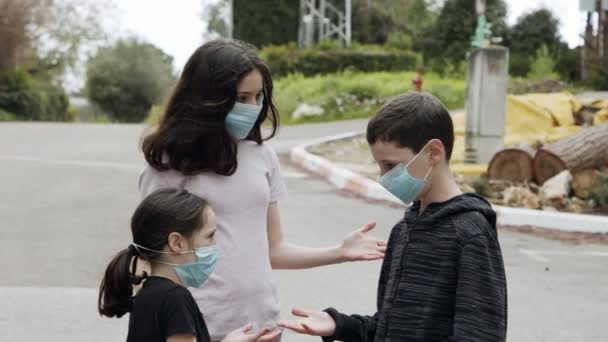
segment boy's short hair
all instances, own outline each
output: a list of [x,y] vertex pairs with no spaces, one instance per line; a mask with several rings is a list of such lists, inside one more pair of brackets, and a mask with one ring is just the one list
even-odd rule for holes
[[451,159],[454,141],[454,130],[451,116],[446,108],[439,100],[429,93],[409,92],[394,98],[384,105],[370,121],[367,127],[367,142],[372,145],[379,141],[386,143],[394,143],[403,148],[410,148],[417,154],[431,139],[439,139],[444,145],[447,162]]

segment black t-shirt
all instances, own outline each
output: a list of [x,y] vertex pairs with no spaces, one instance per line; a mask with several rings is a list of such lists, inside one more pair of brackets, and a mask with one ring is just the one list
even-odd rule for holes
[[133,309],[130,315],[127,342],[165,342],[168,337],[183,334],[192,334],[197,338],[197,342],[210,342],[210,337],[207,328],[197,304],[189,291],[184,287],[166,278],[152,276],[147,278],[142,288],[133,299]]

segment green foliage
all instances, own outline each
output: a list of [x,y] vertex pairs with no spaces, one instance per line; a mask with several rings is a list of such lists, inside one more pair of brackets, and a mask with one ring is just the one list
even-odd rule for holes
[[536,56],[531,65],[530,71],[528,74],[528,78],[534,80],[549,80],[547,79],[556,80],[560,78],[555,72],[555,68],[556,64],[547,47],[543,45],[536,53]]
[[77,121],[77,120],[79,116],[79,111],[78,107],[71,105],[69,105],[66,111],[65,120],[65,121],[70,122],[72,122]]
[[295,41],[298,36],[298,26],[300,19],[299,1],[252,0],[233,0],[234,18],[234,27],[233,34],[234,38],[242,40],[260,47],[284,44]]
[[15,71],[6,73],[0,77],[0,108],[5,112],[13,113],[17,120],[65,121],[68,104],[68,99],[63,88],[59,85],[49,80],[32,78],[25,70],[18,69]]
[[207,24],[207,33],[215,34],[220,37],[224,38],[228,37],[229,24],[225,17],[225,12],[229,10],[228,8],[229,4],[227,0],[221,0],[215,3],[207,5],[205,13],[203,16],[203,20],[206,20]]
[[387,41],[385,45],[388,49],[411,51],[413,47],[413,40],[411,35],[403,33],[393,33],[389,35],[389,36]]
[[433,10],[433,5],[435,1],[423,0],[353,0],[353,16],[352,20],[353,34],[353,39],[366,44],[385,44],[393,33],[405,32],[415,37],[417,37],[430,26],[433,24],[436,14]]
[[608,173],[606,173],[601,176],[600,180],[596,186],[595,186],[591,192],[591,198],[596,202],[597,206],[604,207],[608,207]]
[[[559,35],[559,21],[549,9],[542,8],[523,15],[518,18],[517,22],[513,27],[507,42],[510,49],[510,74],[516,76],[525,76],[530,73],[534,59],[538,60],[538,52],[545,47],[546,55],[550,56],[555,61],[560,52],[564,48]],[[567,67],[572,67],[572,65],[563,65],[562,68]],[[551,72],[555,71],[554,65]],[[566,60],[561,63],[568,63]],[[566,51],[569,49],[565,46]]]
[[[474,1],[468,0],[446,0],[433,26],[427,28],[422,34],[416,46],[423,51],[426,63],[430,64],[435,72],[443,73],[449,64],[458,69],[466,60],[466,54],[470,50],[471,40],[477,24],[477,17],[475,13]],[[493,36],[506,37],[508,33],[508,28],[506,24],[506,5],[504,0],[488,0],[486,6],[486,18],[492,25]]]
[[509,40],[509,45],[511,50],[514,54],[518,54],[530,56],[534,56],[538,50],[545,46],[552,52],[560,45],[559,26],[559,21],[549,9],[542,8],[523,15],[517,19],[517,23],[513,26]]
[[[413,89],[411,82],[417,75],[412,72],[378,72],[366,73],[350,71],[336,74],[318,75],[307,77],[301,74],[291,74],[275,81],[275,103],[282,116],[282,122],[288,124],[296,122],[326,121],[356,118],[367,118],[373,115],[389,98]],[[465,82],[461,79],[450,79],[442,78],[435,74],[426,74],[422,90],[433,93],[450,109],[464,108]],[[297,120],[293,120],[290,116],[301,103],[323,107],[325,114],[319,117],[302,118]]]
[[576,81],[577,59],[577,54],[576,49],[570,49],[567,44],[563,43],[561,46],[555,68],[556,72],[559,72],[560,78],[566,81]]
[[87,97],[114,120],[120,122],[141,122],[146,116],[153,105],[162,99],[174,81],[172,69],[172,58],[153,45],[133,39],[119,41],[113,46],[100,49],[94,57],[89,60],[87,67],[87,79],[86,83]]
[[337,48],[330,42],[325,42],[320,46],[308,49],[296,49],[294,44],[267,47],[261,51],[260,55],[268,64],[274,76],[281,76],[293,73],[301,73],[306,76],[339,72],[346,70],[371,72],[376,71],[395,71],[412,70],[417,66],[418,56],[410,51],[388,50],[380,46],[355,44],[348,48]]
[[608,65],[604,64],[603,66],[597,67],[591,79],[591,83],[592,87],[598,90],[608,90]]
[[12,113],[5,111],[4,110],[0,108],[0,122],[13,121],[17,120],[16,119],[16,115]]
[[525,77],[530,71],[530,66],[531,62],[530,60],[530,56],[524,54],[520,54],[510,51],[509,60],[509,74],[514,76],[521,77]]

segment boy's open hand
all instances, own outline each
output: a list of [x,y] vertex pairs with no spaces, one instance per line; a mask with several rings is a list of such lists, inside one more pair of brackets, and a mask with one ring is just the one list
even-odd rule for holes
[[310,312],[303,310],[293,308],[292,313],[293,315],[301,318],[289,321],[282,321],[278,322],[279,326],[301,334],[305,334],[315,336],[333,336],[335,333],[336,325],[332,317],[325,312]]
[[342,262],[355,261],[369,261],[383,259],[386,251],[386,242],[367,235],[376,226],[376,222],[371,222],[356,230],[348,235],[347,235],[340,248],[340,258]]

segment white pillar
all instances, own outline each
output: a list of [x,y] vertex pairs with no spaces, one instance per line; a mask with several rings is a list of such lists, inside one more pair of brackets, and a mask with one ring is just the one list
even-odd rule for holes
[[505,128],[506,98],[508,77],[508,48],[494,46],[491,47],[473,50],[469,57],[467,81],[466,114],[465,145],[465,163],[488,163],[496,152],[503,147]]

